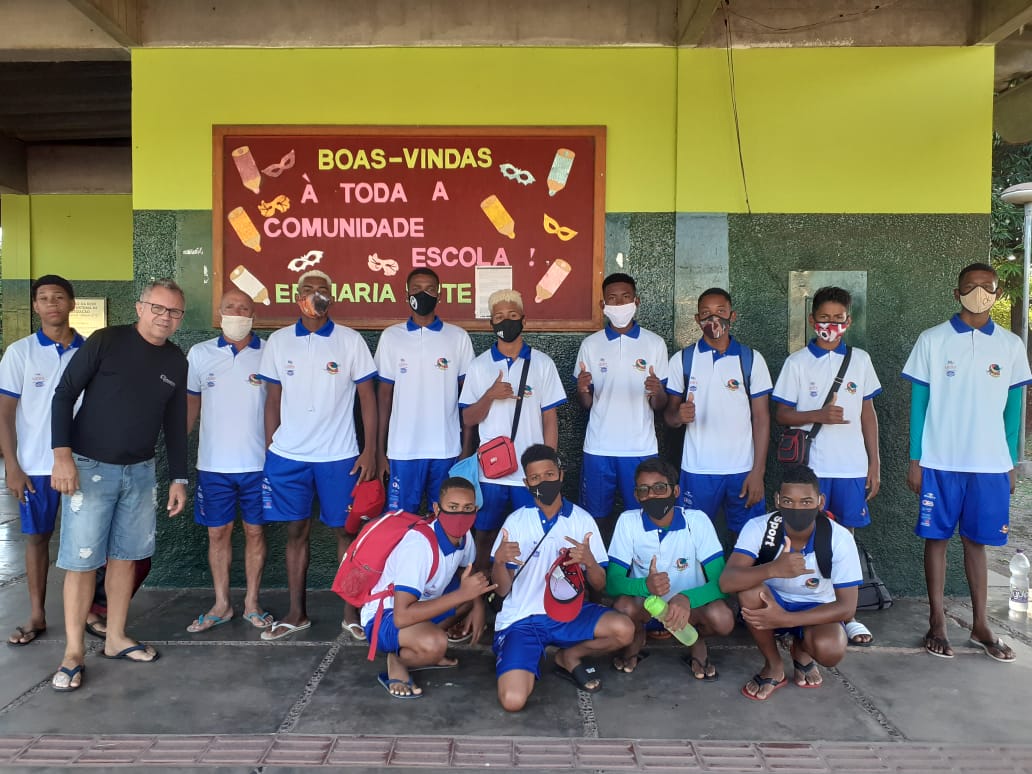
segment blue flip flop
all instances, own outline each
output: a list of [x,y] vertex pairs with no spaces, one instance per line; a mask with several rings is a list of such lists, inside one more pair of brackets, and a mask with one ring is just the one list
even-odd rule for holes
[[153,658],[146,660],[136,659],[130,658],[129,654],[135,652],[146,651],[146,645],[142,643],[138,643],[126,648],[114,655],[108,655],[101,650],[100,656],[110,660],[126,660],[135,663],[152,663],[160,658],[160,653],[155,650]]
[[[69,692],[77,690],[83,685],[85,674],[85,664],[80,664],[70,669],[61,665],[58,671],[51,680],[51,686],[54,691],[61,692]],[[64,674],[68,676],[69,681],[69,685],[63,687],[55,685],[53,680],[59,674]],[[72,682],[77,675],[81,675],[79,685],[73,685]]]
[[423,693],[398,694],[391,692],[390,687],[395,684],[406,685],[412,690],[416,687],[411,679],[407,681],[399,679],[389,678],[387,673],[379,673],[377,680],[380,685],[385,689],[392,698],[402,700],[422,699]]
[[200,633],[229,622],[234,617],[231,615],[224,617],[205,614],[200,614],[198,618],[189,625],[186,630],[190,633]]

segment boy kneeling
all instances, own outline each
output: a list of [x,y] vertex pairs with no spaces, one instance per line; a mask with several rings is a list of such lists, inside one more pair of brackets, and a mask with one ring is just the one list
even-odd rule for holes
[[847,641],[843,623],[853,618],[862,577],[856,545],[849,531],[827,518],[823,511],[824,501],[815,472],[803,465],[785,469],[775,502],[778,512],[749,520],[742,532],[719,582],[723,592],[737,592],[745,622],[766,663],[741,690],[747,698],[763,701],[788,682],[774,636],[791,634],[795,684],[803,688],[819,688],[823,679],[817,665],[834,666],[844,657]]
[[714,635],[727,636],[734,628],[734,617],[719,586],[719,579],[725,564],[723,550],[709,517],[701,511],[675,507],[680,494],[677,470],[658,457],[641,461],[635,472],[635,495],[642,508],[626,511],[619,517],[610,546],[607,574],[607,593],[615,598],[614,608],[630,617],[636,624],[636,638],[613,662],[614,669],[631,673],[648,653],[642,650],[645,640],[645,625],[652,617],[643,604],[646,596],[661,596],[668,603],[667,628],[675,632],[690,623],[699,631],[699,638],[683,658],[696,679],[711,681],[718,679],[718,672],[709,659],[705,637]]
[[[598,592],[605,588],[608,558],[595,521],[586,511],[561,497],[563,474],[555,451],[549,446],[538,443],[527,448],[521,456],[526,484],[537,506],[520,508],[507,517],[492,549],[492,578],[505,601],[496,618],[493,648],[496,655],[497,692],[501,706],[512,713],[523,709],[539,675],[539,664],[548,644],[560,647],[555,656],[555,674],[592,694],[602,689],[596,668],[582,663],[584,656],[612,652],[628,646],[633,638],[634,624],[625,616],[601,605],[585,602],[584,578]],[[575,575],[571,580],[580,586],[578,595],[559,599],[551,585],[556,575]]]
[[[383,599],[384,609],[376,636],[378,650],[387,654],[387,672],[378,675],[378,681],[394,698],[413,699],[423,696],[422,689],[414,684],[409,672],[418,668],[455,666],[458,661],[445,657],[450,626],[472,634],[473,643],[481,636],[485,623],[485,608],[482,595],[494,588],[482,573],[473,573],[475,544],[469,531],[476,517],[476,497],[473,484],[465,478],[451,477],[443,482],[434,510],[436,518],[431,525],[436,542],[432,545],[425,535],[413,529],[406,534],[390,553],[379,581],[371,592],[375,594],[393,584],[394,594]],[[373,642],[375,619],[380,600],[373,600],[362,606],[361,621],[368,640]],[[431,574],[434,563],[433,551],[438,554],[436,571]]]

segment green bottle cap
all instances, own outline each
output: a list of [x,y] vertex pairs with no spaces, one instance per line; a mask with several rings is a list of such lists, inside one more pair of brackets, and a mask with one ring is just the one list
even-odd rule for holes
[[657,618],[663,615],[667,608],[667,603],[659,596],[652,595],[646,598],[643,604],[644,608],[652,617]]

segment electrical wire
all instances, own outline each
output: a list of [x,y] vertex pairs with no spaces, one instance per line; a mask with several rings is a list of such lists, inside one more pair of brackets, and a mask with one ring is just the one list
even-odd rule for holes
[[810,30],[824,26],[843,23],[876,13],[898,4],[902,0],[885,0],[861,11],[839,13],[834,17],[801,25],[786,27],[780,27],[769,25],[754,18],[737,12],[729,8],[730,0],[725,0],[725,12],[771,32],[789,32]]
[[729,1],[724,3],[724,19],[726,38],[726,48],[730,94],[740,172],[747,213],[752,215],[742,144],[739,113],[737,104],[736,83],[734,65],[733,43],[728,9]]

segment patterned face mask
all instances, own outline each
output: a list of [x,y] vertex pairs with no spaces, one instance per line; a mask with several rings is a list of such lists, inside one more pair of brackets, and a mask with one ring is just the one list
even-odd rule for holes
[[327,312],[331,302],[329,297],[320,293],[316,292],[311,294],[303,296],[298,299],[298,305],[302,314],[307,317],[312,318],[316,318],[324,316]]
[[700,327],[706,336],[712,339],[717,340],[721,338],[729,329],[731,323],[730,319],[721,317],[715,314],[699,320]]
[[839,340],[850,326],[850,323],[828,322],[815,322],[814,329],[817,337],[826,342],[833,342]]

